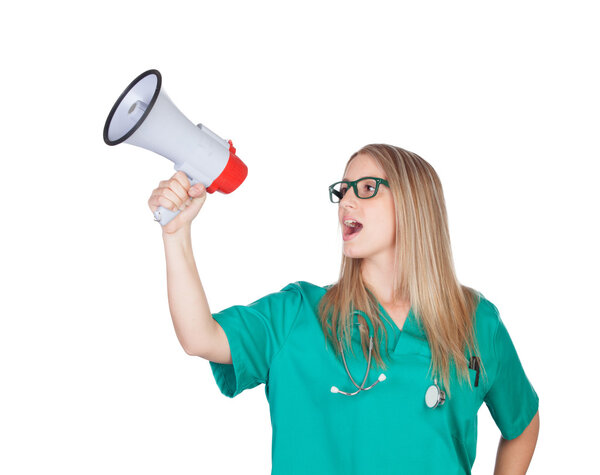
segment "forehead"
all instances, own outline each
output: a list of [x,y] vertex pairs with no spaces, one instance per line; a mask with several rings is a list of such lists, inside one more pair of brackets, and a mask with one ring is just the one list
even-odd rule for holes
[[370,155],[364,154],[359,154],[353,159],[347,167],[344,175],[343,180],[353,181],[359,178],[367,176],[380,177],[386,179],[385,173],[383,171],[374,159]]

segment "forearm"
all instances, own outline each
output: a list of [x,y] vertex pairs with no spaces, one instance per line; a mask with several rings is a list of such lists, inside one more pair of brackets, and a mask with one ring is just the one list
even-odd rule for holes
[[521,475],[526,473],[532,459],[536,444],[539,432],[539,413],[537,413],[529,425],[520,436],[512,440],[508,440],[501,437],[498,448],[494,475]]
[[192,249],[191,236],[191,230],[189,226],[172,235],[163,233],[163,237],[166,261],[168,298],[170,311],[176,334],[181,345],[188,354],[200,356],[208,349],[216,329],[216,323],[212,316],[202,284],[198,273]]

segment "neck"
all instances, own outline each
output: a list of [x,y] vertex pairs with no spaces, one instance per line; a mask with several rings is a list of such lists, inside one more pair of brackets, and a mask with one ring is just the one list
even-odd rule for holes
[[376,259],[372,258],[365,258],[362,263],[361,271],[364,282],[374,294],[378,301],[383,305],[387,307],[404,307],[409,305],[409,300],[394,296],[394,270],[393,259],[388,257]]

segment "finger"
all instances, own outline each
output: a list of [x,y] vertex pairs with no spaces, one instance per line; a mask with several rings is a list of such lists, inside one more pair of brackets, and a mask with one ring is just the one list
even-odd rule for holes
[[165,208],[170,209],[174,211],[177,209],[175,203],[163,196],[159,194],[154,194],[148,201],[149,208],[154,212],[161,206]]
[[162,188],[158,188],[153,190],[150,196],[150,198],[163,195],[175,202],[181,202],[188,198],[188,195],[181,196],[172,189],[168,187],[164,187]]
[[171,210],[176,212],[179,208],[177,204],[165,196],[160,195],[156,197],[156,201],[158,205]]
[[160,206],[158,201],[158,197],[162,195],[162,189],[155,189],[151,194],[148,200],[148,205],[151,207],[156,207]]
[[171,190],[167,188],[161,190],[158,193],[154,194],[154,203],[159,203],[160,206],[174,210],[179,209],[183,202],[181,198]]
[[177,209],[174,203],[167,198],[163,196],[159,195],[155,195],[148,200],[148,204],[151,210],[154,212],[161,206],[168,209],[175,211]]
[[152,206],[156,205],[156,197],[159,191],[160,190],[157,189],[153,190],[148,200],[148,205],[152,207]]
[[175,193],[181,200],[183,200],[187,199],[188,195],[187,191],[186,190],[180,182],[175,179],[173,179],[169,181],[169,186],[166,188],[168,189]]
[[171,181],[175,180],[179,183],[180,183],[187,195],[187,189],[188,191],[191,185],[191,184],[187,176],[184,172],[180,171],[176,172],[171,179]]

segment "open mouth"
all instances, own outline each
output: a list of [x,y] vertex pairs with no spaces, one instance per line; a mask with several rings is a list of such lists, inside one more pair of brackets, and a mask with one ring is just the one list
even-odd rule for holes
[[362,224],[355,221],[348,221],[344,222],[343,234],[344,238],[348,238],[357,234],[362,230],[363,226]]

